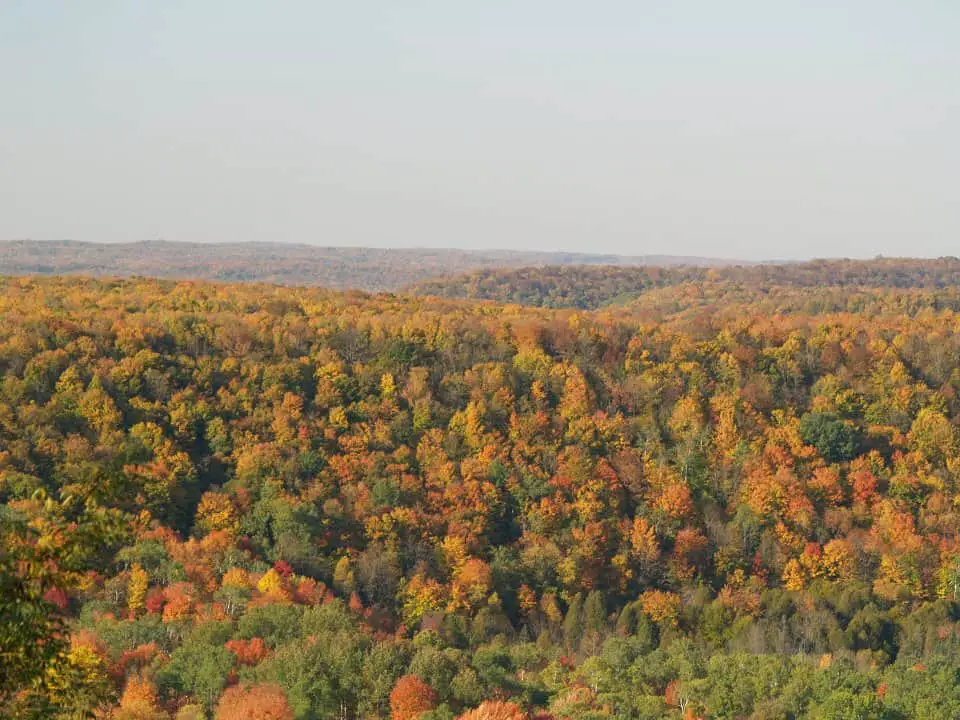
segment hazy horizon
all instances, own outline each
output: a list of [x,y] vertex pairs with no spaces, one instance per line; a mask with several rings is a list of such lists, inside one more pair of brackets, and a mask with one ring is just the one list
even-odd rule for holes
[[944,3],[816,3],[788,8],[755,2],[604,3],[545,2],[459,7],[433,0],[400,6],[383,2],[339,3],[175,2],[136,5],[108,0],[68,5],[44,0],[10,0],[0,6],[0,74],[6,102],[0,117],[0,238],[86,241],[287,242],[335,247],[417,248],[691,256],[750,261],[840,257],[955,255],[960,229],[959,85],[960,7]]
[[387,250],[483,253],[521,253],[562,254],[592,256],[608,255],[618,257],[682,257],[760,264],[790,263],[823,260],[874,260],[878,258],[931,259],[957,257],[956,253],[933,255],[885,255],[881,253],[860,256],[846,255],[812,255],[808,257],[792,258],[767,257],[756,260],[718,255],[695,255],[664,252],[624,253],[582,250],[565,250],[560,248],[527,250],[522,248],[492,247],[487,248],[419,245],[341,245],[293,240],[174,240],[167,238],[146,238],[139,240],[78,240],[74,238],[0,238],[0,243],[20,242],[35,243],[81,243],[89,245],[135,245],[139,243],[162,243],[210,245],[285,245],[337,250]]
[[802,263],[811,261],[897,259],[937,259],[958,257],[957,253],[944,253],[936,255],[901,254],[889,255],[881,253],[860,256],[848,255],[816,255],[794,258],[769,257],[757,259],[750,259],[718,255],[698,255],[663,252],[623,253],[583,250],[549,249],[532,249],[497,247],[478,248],[471,247],[409,245],[342,245],[292,240],[177,240],[165,238],[148,238],[137,240],[78,240],[74,238],[25,238],[0,238],[0,243],[79,243],[91,245],[134,245],[138,243],[160,243],[212,245],[233,245],[244,244],[301,247],[314,247],[318,249],[347,250],[383,250],[439,252],[451,251],[482,254],[509,253],[523,254],[527,253],[594,256],[607,256],[625,258],[638,258],[647,257],[704,259],[754,264]]
[[[318,249],[349,250],[384,250],[438,252],[493,253],[524,253],[569,255],[626,257],[684,257],[736,261],[740,258],[713,257],[686,255],[672,255],[668,253],[640,253],[633,255],[595,251],[572,251],[560,249],[545,249],[547,250],[498,247],[481,248],[459,247],[425,246],[341,245],[333,245],[316,242],[257,240],[175,240],[164,238],[149,238],[138,240],[79,240],[72,238],[0,238],[0,243],[78,243],[88,245],[135,245],[139,243],[160,243],[212,245],[232,245],[245,244],[300,247],[314,247]],[[813,259],[841,259],[839,258],[809,258]]]

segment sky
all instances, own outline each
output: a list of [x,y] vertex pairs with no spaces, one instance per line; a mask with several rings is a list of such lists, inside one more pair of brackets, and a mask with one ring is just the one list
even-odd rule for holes
[[485,0],[279,0],[83,0],[0,0],[0,239],[272,241],[352,246],[492,248],[709,256],[749,260],[839,257],[960,255],[960,5],[956,0],[724,0]]

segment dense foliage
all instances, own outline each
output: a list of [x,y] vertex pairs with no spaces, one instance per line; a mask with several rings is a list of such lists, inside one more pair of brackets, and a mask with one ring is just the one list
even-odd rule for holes
[[140,718],[508,718],[947,718],[960,716],[960,444],[960,313],[934,297],[948,290],[852,290],[834,300],[830,311],[812,311],[788,288],[771,296],[763,285],[716,278],[705,291],[728,305],[665,296],[664,303],[587,312],[262,286],[52,278],[0,280],[0,715]]
[[408,288],[411,293],[444,297],[494,300],[499,302],[556,308],[596,309],[615,304],[623,304],[655,289],[664,288],[679,289],[680,296],[696,301],[705,286],[747,296],[753,302],[769,292],[782,292],[792,289],[815,290],[820,297],[828,287],[844,298],[851,289],[878,288],[955,288],[960,282],[960,260],[949,258],[937,260],[889,259],[879,258],[871,261],[826,260],[780,265],[763,264],[759,265],[712,267],[681,266],[673,267],[573,266],[527,267],[509,269],[487,268],[475,270],[462,275],[423,281]]

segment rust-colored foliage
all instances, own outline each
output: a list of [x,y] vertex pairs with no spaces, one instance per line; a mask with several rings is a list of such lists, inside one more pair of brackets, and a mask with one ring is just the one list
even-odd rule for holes
[[459,716],[458,720],[527,720],[527,716],[519,706],[512,702],[498,701],[485,701],[475,708],[466,712]]
[[414,720],[422,714],[433,709],[437,703],[437,695],[434,689],[414,675],[405,675],[396,682],[390,694],[390,715],[392,720]]
[[235,655],[239,664],[252,666],[257,664],[267,656],[268,651],[262,639],[257,636],[249,640],[230,640],[224,646]]
[[224,692],[216,708],[215,720],[293,720],[294,714],[283,690],[277,685],[254,685],[250,686],[238,685],[229,688]]
[[112,716],[114,720],[164,720],[170,716],[159,705],[156,685],[151,681],[140,676],[134,674],[127,681],[117,709]]

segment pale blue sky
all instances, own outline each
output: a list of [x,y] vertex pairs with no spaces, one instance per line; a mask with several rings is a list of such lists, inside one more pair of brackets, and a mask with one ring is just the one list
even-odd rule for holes
[[960,254],[960,2],[949,0],[720,1],[406,0],[275,1],[225,0],[0,0],[0,238],[104,240],[265,240],[347,245],[549,249],[758,258]]

